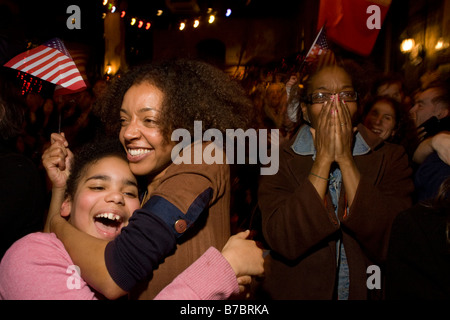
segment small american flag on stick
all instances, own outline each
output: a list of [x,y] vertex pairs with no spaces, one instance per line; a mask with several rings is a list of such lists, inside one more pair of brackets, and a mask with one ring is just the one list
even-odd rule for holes
[[319,32],[315,39],[302,64],[301,69],[302,71],[304,64],[312,67],[317,70],[323,67],[336,64],[336,58],[334,52],[329,48],[325,29],[326,28],[322,27]]
[[55,38],[33,49],[27,51],[18,55],[6,63],[4,66],[24,72],[41,79],[52,83],[56,85],[55,90],[56,95],[68,94],[81,91],[87,87],[78,69],[71,56],[60,39]]

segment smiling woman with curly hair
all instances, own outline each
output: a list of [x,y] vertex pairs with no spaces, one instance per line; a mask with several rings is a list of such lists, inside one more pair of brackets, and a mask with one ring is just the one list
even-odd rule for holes
[[189,60],[172,60],[146,65],[138,66],[113,82],[100,105],[99,116],[107,126],[107,132],[116,135],[120,130],[119,113],[124,95],[131,86],[143,83],[149,83],[156,87],[164,93],[161,111],[158,121],[158,125],[164,137],[169,141],[172,131],[179,128],[187,129],[193,137],[194,121],[202,121],[203,132],[212,127],[223,132],[227,129],[239,128],[246,129],[251,126],[253,107],[239,83],[220,70],[204,62]]
[[[105,125],[107,133],[118,136],[126,152],[131,171],[145,180],[146,189],[142,196],[143,207],[134,213],[129,224],[116,239],[108,243],[88,240],[56,215],[50,218],[50,230],[56,233],[68,250],[75,264],[82,269],[87,282],[109,299],[133,290],[131,298],[151,299],[164,287],[211,246],[221,249],[230,235],[230,170],[228,164],[210,163],[177,164],[172,161],[172,152],[176,142],[170,140],[172,132],[177,129],[186,129],[194,139],[194,121],[202,121],[202,131],[216,129],[223,133],[228,129],[248,129],[252,120],[252,105],[240,85],[223,72],[203,62],[184,60],[175,60],[139,66],[125,74],[111,85],[97,113]],[[64,163],[67,143],[63,136],[54,134],[52,138],[56,141],[51,148],[60,149],[59,157],[55,157],[55,163]],[[203,152],[211,142],[202,142]],[[152,271],[165,257],[164,261],[152,275]],[[197,148],[191,148],[189,152],[195,152]],[[221,148],[214,151],[221,153]]]

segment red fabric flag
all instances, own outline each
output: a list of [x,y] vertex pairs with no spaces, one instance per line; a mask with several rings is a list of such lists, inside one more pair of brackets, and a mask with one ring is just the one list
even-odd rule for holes
[[318,29],[324,26],[326,27],[328,39],[339,45],[343,48],[363,56],[369,56],[375,43],[382,24],[390,6],[392,0],[320,0],[318,24]]
[[46,81],[56,84],[55,91],[56,95],[75,93],[85,89],[86,85],[69,53],[60,39],[54,38],[44,44],[20,54],[9,61],[4,66],[21,71]]

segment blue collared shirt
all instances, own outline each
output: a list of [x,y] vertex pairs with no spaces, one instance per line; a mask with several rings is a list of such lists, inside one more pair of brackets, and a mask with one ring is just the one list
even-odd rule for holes
[[[338,271],[338,300],[347,300],[349,293],[349,271],[345,250],[341,237],[336,244],[336,260]],[[317,157],[312,134],[308,125],[304,125],[300,130],[291,148],[297,154],[304,156],[308,156],[312,155],[313,161]],[[338,209],[338,205],[342,183],[342,175],[340,170],[338,167],[330,172],[329,181],[329,190],[335,210],[335,214],[337,215]],[[370,148],[359,132],[355,135],[355,142],[352,152],[353,156],[357,156],[367,154],[370,150]]]

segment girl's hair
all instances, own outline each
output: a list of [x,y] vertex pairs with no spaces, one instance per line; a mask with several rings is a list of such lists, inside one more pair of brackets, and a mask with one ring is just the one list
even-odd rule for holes
[[143,65],[134,68],[121,77],[114,80],[104,97],[99,109],[99,117],[105,125],[106,132],[117,137],[120,130],[119,115],[124,95],[131,86],[143,83],[151,84],[161,90],[164,95],[160,117],[158,121],[160,129],[166,141],[169,141],[172,131],[179,128],[187,129],[193,137],[195,119],[201,121],[203,131],[213,128],[223,131],[227,129],[248,128],[255,117],[252,116],[253,108],[251,101],[246,95],[241,85],[219,69],[203,62],[191,60],[178,59]]
[[66,188],[65,197],[73,199],[80,181],[80,180],[89,168],[91,166],[106,157],[116,157],[127,162],[127,157],[125,151],[116,136],[115,138],[99,139],[83,145],[74,150],[74,157],[72,160],[70,174],[67,181]]

